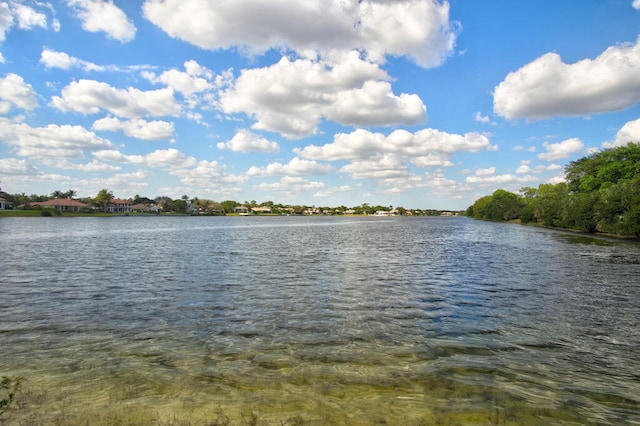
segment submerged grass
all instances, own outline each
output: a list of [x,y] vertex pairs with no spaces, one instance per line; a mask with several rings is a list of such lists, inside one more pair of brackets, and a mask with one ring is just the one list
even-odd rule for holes
[[448,374],[431,374],[416,381],[375,383],[377,376],[355,379],[335,370],[329,374],[325,368],[320,375],[312,369],[296,372],[305,376],[305,383],[294,384],[292,371],[283,369],[280,381],[260,381],[250,388],[245,385],[252,377],[222,377],[218,380],[201,381],[197,375],[181,375],[173,378],[154,379],[148,374],[95,375],[93,379],[77,377],[80,382],[40,381],[34,377],[27,377],[20,392],[14,393],[13,404],[2,418],[6,425],[47,424],[64,426],[81,425],[109,426],[114,425],[203,426],[226,425],[371,425],[375,424],[414,425],[458,425],[481,424],[504,425],[532,425],[544,423],[552,419],[554,424],[570,424],[583,421],[573,410],[551,404],[532,404],[524,397],[505,391],[498,383],[470,384],[458,379],[460,375],[472,373],[459,371]]

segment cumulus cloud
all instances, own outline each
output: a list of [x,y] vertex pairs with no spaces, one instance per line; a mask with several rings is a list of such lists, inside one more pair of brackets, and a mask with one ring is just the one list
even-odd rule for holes
[[177,116],[180,111],[180,106],[175,99],[173,90],[169,88],[148,91],[144,91],[131,87],[125,90],[114,88],[103,82],[82,79],[71,83],[62,90],[61,97],[56,96],[52,97],[52,105],[58,109],[67,112],[71,111],[86,114],[96,114],[103,110],[120,117],[131,118],[150,116]]
[[256,134],[245,129],[238,130],[229,142],[221,142],[217,144],[218,149],[225,149],[236,152],[242,152],[246,153],[251,152],[279,152],[279,147],[278,143],[270,141]]
[[19,175],[36,174],[40,172],[34,167],[28,164],[27,160],[22,160],[14,158],[0,158],[0,169],[3,175]]
[[496,169],[496,167],[494,166],[489,168],[483,169],[477,169],[474,173],[475,176],[480,176],[482,177],[487,176],[491,176],[495,175]]
[[46,15],[26,5],[18,3],[14,3],[11,5],[13,8],[13,13],[17,20],[18,26],[21,29],[31,29],[35,27],[47,28],[47,19]]
[[56,166],[63,169],[76,170],[87,172],[113,172],[120,171],[121,167],[114,165],[109,164],[95,160],[93,160],[88,163],[78,164],[67,161],[63,161],[56,163]]
[[333,50],[357,50],[366,52],[370,59],[381,62],[386,55],[407,56],[423,67],[433,67],[441,64],[454,49],[457,27],[449,22],[449,3],[429,0],[402,0],[391,2],[344,0],[293,2],[285,0],[275,0],[268,2],[256,0],[239,0],[231,2],[213,3],[200,0],[146,0],[143,6],[144,16],[172,37],[178,38],[205,49],[222,49],[238,47],[250,54],[261,54],[272,48],[285,47],[301,53],[308,51],[327,52]]
[[277,63],[263,68],[244,70],[231,87],[220,93],[220,107],[226,114],[243,113],[255,119],[253,128],[277,132],[288,138],[299,138],[316,133],[318,125],[323,117],[345,125],[367,126],[372,125],[417,124],[426,120],[426,108],[418,96],[407,94],[395,95],[388,81],[389,76],[375,64],[361,58],[358,52],[354,51],[343,54],[334,54],[331,59],[298,59],[294,60],[284,57]]
[[[36,27],[48,28],[48,20],[46,15],[32,7],[15,1],[9,2],[0,2],[0,42],[4,41],[8,31],[15,25],[22,30],[30,30]],[[51,7],[46,3],[37,3],[35,7]],[[55,30],[60,23],[54,20],[53,25]]]
[[640,0],[633,0],[632,5],[632,7],[638,10],[640,10]]
[[160,120],[149,121],[139,118],[122,121],[114,117],[106,117],[95,121],[92,126],[92,130],[103,131],[121,131],[127,136],[144,140],[155,140],[168,139],[172,137],[174,133],[174,124],[172,123]]
[[0,140],[10,147],[18,155],[28,157],[46,158],[50,157],[63,158],[83,158],[85,151],[94,151],[107,149],[113,147],[111,142],[102,138],[80,126],[62,125],[51,124],[44,127],[32,127],[23,123],[15,123],[5,119],[0,119]]
[[129,42],[135,38],[136,28],[132,21],[128,18],[124,12],[113,3],[113,0],[68,0],[67,4],[75,9],[76,15],[82,22],[83,29],[90,32],[104,32],[108,37],[121,42]]
[[494,89],[494,112],[508,119],[528,118],[533,119],[541,119],[556,116],[578,116],[619,110],[630,107],[640,102],[640,38],[633,44],[610,47],[595,59],[585,59],[572,64],[565,64],[557,53],[548,53],[510,74]]
[[205,188],[215,183],[235,183],[244,182],[248,179],[244,176],[229,174],[224,166],[215,161],[198,160],[175,149],[157,150],[145,155],[126,155],[114,149],[110,149],[94,152],[93,156],[100,160],[145,166],[153,168],[157,168],[166,169],[170,175],[176,176],[183,184],[200,188]]
[[403,179],[407,177],[411,174],[408,165],[403,162],[401,158],[396,155],[387,153],[388,154],[378,154],[368,159],[362,160],[356,160],[342,167],[339,171],[342,173],[349,173],[353,179],[371,179],[384,180],[401,178]]
[[471,191],[471,187],[464,183],[448,178],[440,171],[435,171],[435,172],[425,174],[425,187],[429,188],[439,195],[445,195],[449,196],[460,197],[460,194]]
[[251,167],[247,173],[250,176],[297,176],[320,175],[327,174],[333,171],[333,167],[329,165],[319,163],[315,161],[304,160],[294,157],[289,163],[283,164],[278,162],[272,163],[264,167]]
[[97,65],[91,62],[85,61],[67,54],[67,53],[50,50],[45,48],[41,54],[40,62],[47,68],[58,68],[66,70],[74,68],[80,68],[86,71],[103,71],[105,67]]
[[[4,78],[0,78],[0,100],[26,110],[34,110],[38,105],[36,98],[36,94],[31,85],[25,82],[21,76],[13,73],[9,73]],[[6,114],[10,108],[8,104],[5,108],[0,107],[0,111],[4,110]]]
[[210,81],[214,76],[212,72],[204,67],[200,66],[196,61],[191,60],[184,63],[185,71],[181,71],[174,69],[169,70],[157,75],[151,72],[143,72],[141,76],[156,84],[161,83],[170,87],[175,91],[181,93],[185,96],[190,96],[196,93],[205,91],[214,87]]
[[474,120],[481,123],[486,123],[484,124],[490,123],[490,118],[487,116],[483,116],[480,112],[476,112],[474,116]]
[[353,192],[353,188],[347,185],[341,185],[343,186],[329,188],[325,188],[316,192],[313,197],[328,198],[333,197],[337,194],[341,194],[351,192]]
[[572,138],[558,143],[554,143],[544,142],[543,145],[547,151],[538,155],[538,158],[548,161],[554,161],[567,158],[572,154],[580,151],[584,149],[584,144],[577,138]]
[[520,184],[534,182],[539,181],[536,177],[528,174],[526,175],[518,175],[508,174],[494,175],[496,174],[488,175],[481,175],[474,174],[474,175],[466,177],[466,182],[470,184],[493,185],[499,185]]
[[640,144],[640,118],[635,120],[627,122],[617,133],[614,141],[602,143],[604,148],[611,148],[620,146],[624,146],[631,142],[631,143],[635,143]]
[[377,81],[366,81],[362,87],[337,93],[335,101],[327,111],[326,117],[342,124],[364,127],[372,125],[384,126],[401,124],[412,125],[426,120],[426,108],[419,96],[403,93],[399,96],[394,95],[390,83]]
[[283,176],[278,182],[270,183],[261,183],[254,186],[255,190],[271,192],[277,192],[283,195],[294,195],[307,192],[322,190],[326,185],[322,182],[305,180],[303,177]]
[[458,152],[477,152],[484,149],[493,149],[487,137],[476,133],[468,133],[464,135],[451,134],[434,129],[423,129],[413,133],[403,130],[396,130],[387,136],[362,129],[358,129],[348,134],[343,133],[335,134],[333,143],[320,146],[310,145],[302,149],[293,149],[300,157],[309,159],[330,161],[345,160],[364,160],[386,154],[409,158],[416,164],[445,166],[451,164],[448,158]]

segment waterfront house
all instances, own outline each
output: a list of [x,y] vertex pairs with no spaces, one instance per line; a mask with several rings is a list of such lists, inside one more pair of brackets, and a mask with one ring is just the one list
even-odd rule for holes
[[251,211],[257,214],[268,214],[272,213],[272,211],[270,207],[266,206],[261,206],[259,207],[254,207],[250,210],[253,210]]
[[0,197],[0,210],[11,209],[13,206],[13,204],[4,198]]
[[160,209],[156,204],[146,204],[141,203],[133,205],[132,206],[132,211],[140,213],[158,213]]
[[122,200],[117,198],[113,198],[107,208],[107,211],[111,213],[131,213],[133,210],[133,206],[131,202],[126,200]]
[[242,215],[248,215],[249,213],[249,208],[243,205],[242,206],[238,206],[234,207],[234,213],[236,213]]
[[91,209],[91,206],[76,200],[68,198],[56,198],[47,201],[41,202],[30,202],[29,205],[32,206],[38,206],[42,208],[51,208],[62,211],[69,212],[78,212],[82,210],[86,210]]

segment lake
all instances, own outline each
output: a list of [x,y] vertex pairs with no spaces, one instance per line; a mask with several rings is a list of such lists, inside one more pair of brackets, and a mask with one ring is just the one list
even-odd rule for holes
[[259,424],[312,425],[612,424],[640,424],[640,243],[454,217],[155,217],[0,218],[0,375],[24,376],[16,407],[1,415],[5,424],[111,425],[126,424],[189,425]]

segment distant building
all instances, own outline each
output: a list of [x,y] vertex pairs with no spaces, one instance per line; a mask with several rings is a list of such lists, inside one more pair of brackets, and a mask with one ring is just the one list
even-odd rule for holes
[[13,204],[4,198],[0,197],[0,210],[10,209],[13,208]]
[[111,213],[131,213],[133,210],[133,206],[131,202],[126,200],[122,200],[117,198],[113,198],[107,208],[107,211]]
[[268,214],[272,213],[272,209],[270,207],[266,206],[261,206],[259,207],[254,207],[250,210],[252,210],[252,212],[259,214]]
[[249,213],[249,208],[243,205],[242,206],[238,206],[234,207],[234,213],[237,213],[241,215],[248,215]]
[[92,207],[88,204],[86,204],[76,200],[67,198],[57,198],[42,202],[31,202],[27,205],[34,206],[38,206],[46,208],[53,208],[61,211],[74,212],[78,212],[82,210],[89,209]]
[[138,204],[132,205],[132,211],[142,213],[157,213],[160,211],[160,207],[159,207],[155,204],[144,204],[140,203]]

